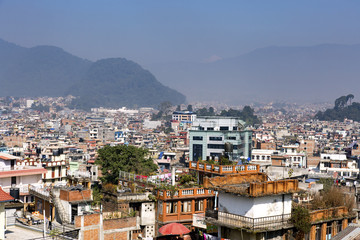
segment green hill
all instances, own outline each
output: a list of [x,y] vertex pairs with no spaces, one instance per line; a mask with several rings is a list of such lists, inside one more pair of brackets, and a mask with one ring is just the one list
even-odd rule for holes
[[124,59],[106,59],[95,62],[80,58],[70,54],[59,48],[51,46],[41,46],[30,48],[22,47],[5,41],[0,39],[0,96],[13,96],[24,97],[47,96],[65,96],[69,94],[78,97],[71,105],[73,107],[87,109],[94,107],[111,107],[116,108],[125,106],[129,107],[140,106],[158,106],[161,102],[169,101],[176,105],[185,102],[185,96],[180,93],[161,84],[149,71],[145,70],[135,63]]
[[348,94],[350,95],[339,97],[339,98],[335,100],[335,104],[334,108],[330,109],[327,109],[327,110],[323,112],[319,111],[315,116],[315,118],[320,120],[327,121],[337,120],[342,121],[346,118],[349,119],[356,121],[360,121],[360,103],[356,102],[351,102],[351,100],[355,97],[351,94]]
[[101,107],[99,106],[114,108],[121,106],[136,107],[142,107],[147,106],[156,107],[162,102],[169,101],[173,104],[180,104],[185,102],[185,96],[172,89],[162,85],[149,71],[145,70],[139,65],[134,62],[121,58],[112,58],[98,61],[92,64],[88,71],[82,80],[77,83],[70,88],[68,93],[79,97],[72,102],[71,106],[76,108],[87,109],[91,107]]

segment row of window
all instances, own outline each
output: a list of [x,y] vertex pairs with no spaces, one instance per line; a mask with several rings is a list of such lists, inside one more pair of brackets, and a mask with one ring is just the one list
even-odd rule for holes
[[[219,137],[211,137],[210,135],[209,140],[212,141],[222,141],[223,138],[221,136]],[[203,137],[202,136],[193,136],[193,140],[201,140],[199,141],[203,140]],[[236,137],[235,136],[231,136],[226,138],[229,140],[236,140]],[[240,138],[243,139],[243,137]]]
[[258,155],[252,155],[252,159],[255,160],[256,159],[257,160],[261,160],[259,159],[264,160],[270,160],[270,156],[260,155],[262,156]]
[[[221,131],[229,131],[229,127],[227,126],[220,126],[219,129]],[[214,128],[212,127],[207,127],[206,130],[209,131],[214,131]],[[235,126],[231,129],[234,131],[237,131],[238,129],[239,128]],[[205,130],[205,128],[201,126],[199,126],[199,130]]]
[[[166,203],[166,212],[167,214],[176,213],[178,212],[178,202],[176,201],[171,201]],[[181,208],[180,211],[185,213],[190,212],[192,212],[192,201],[190,200],[186,201],[183,201],[179,204],[181,204]],[[194,211],[204,211],[204,200],[195,200],[195,207]]]

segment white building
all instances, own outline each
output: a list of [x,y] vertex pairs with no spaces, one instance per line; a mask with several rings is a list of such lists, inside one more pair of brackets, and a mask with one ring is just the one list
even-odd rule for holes
[[357,177],[359,173],[359,170],[358,165],[356,160],[351,159],[347,159],[345,153],[335,154],[325,154],[325,153],[320,155],[320,158],[319,169],[321,173],[333,173],[335,178],[336,177]]
[[40,166],[32,166],[18,165],[19,158],[9,154],[4,153],[0,153],[0,185],[5,192],[9,193],[11,188],[15,189],[19,189],[19,200],[26,202],[31,202],[32,200],[29,193],[29,185],[37,185],[42,183],[42,179],[43,175],[47,173],[47,170]]

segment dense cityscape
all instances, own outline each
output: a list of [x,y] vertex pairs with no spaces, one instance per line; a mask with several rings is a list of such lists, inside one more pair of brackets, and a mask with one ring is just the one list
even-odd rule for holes
[[360,240],[360,66],[360,1],[309,0],[295,1],[274,0],[270,1],[206,0],[189,1],[147,0],[78,0],[74,1],[54,0],[0,0],[0,240],[273,240]]
[[315,118],[318,111],[331,108],[331,104],[302,105],[286,103],[255,104],[238,108],[224,105],[212,106],[199,103],[173,106],[168,102],[161,103],[158,108],[118,109],[92,108],[90,112],[68,108],[67,104],[73,97],[33,98],[1,97],[1,144],[0,161],[1,207],[6,224],[2,231],[3,236],[15,227],[30,231],[32,238],[47,236],[62,239],[171,239],[175,236],[187,239],[288,239],[292,237],[314,239],[340,235],[342,230],[357,219],[359,163],[360,150],[357,142],[360,132],[360,123],[349,119],[342,121],[321,121]]

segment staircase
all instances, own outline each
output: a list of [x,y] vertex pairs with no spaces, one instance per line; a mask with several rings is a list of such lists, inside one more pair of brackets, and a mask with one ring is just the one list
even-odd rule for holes
[[55,206],[55,210],[56,210],[59,216],[62,223],[69,223],[71,222],[69,218],[69,216],[66,212],[62,204],[60,199],[56,194],[54,188],[52,188],[50,192],[50,196]]

